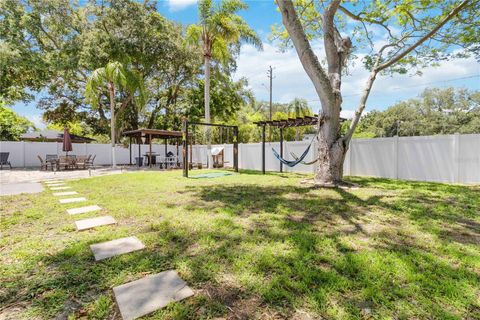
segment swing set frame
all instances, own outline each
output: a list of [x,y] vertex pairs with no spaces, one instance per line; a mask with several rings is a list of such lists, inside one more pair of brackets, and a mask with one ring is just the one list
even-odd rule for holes
[[[200,122],[189,122],[185,116],[182,120],[182,138],[183,172],[183,176],[188,178],[188,173],[190,165],[192,165],[192,142],[188,140],[193,136],[189,132],[189,127],[204,126],[217,127],[230,129],[231,127],[233,130],[233,166],[235,172],[239,172],[238,159],[238,126],[232,125],[219,124]],[[189,155],[188,148],[190,142],[190,153]]]

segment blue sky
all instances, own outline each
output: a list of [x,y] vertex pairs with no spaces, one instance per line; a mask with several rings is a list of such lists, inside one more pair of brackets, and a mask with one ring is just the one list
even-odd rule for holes
[[[273,93],[273,100],[277,102],[287,102],[296,97],[305,98],[316,113],[319,108],[318,98],[310,81],[303,69],[294,50],[280,52],[276,46],[268,42],[271,25],[275,23],[281,23],[281,17],[273,0],[245,1],[249,5],[249,9],[240,13],[247,22],[260,36],[264,42],[264,51],[259,51],[248,45],[243,47],[237,64],[238,68],[234,78],[246,77],[258,100],[268,100],[268,92],[265,86],[268,82],[267,70],[270,65],[274,68]],[[452,86],[480,90],[480,64],[471,58],[442,62],[439,67],[427,68],[423,70],[423,76],[409,76],[379,77],[375,83],[366,108],[367,111],[375,109],[382,110],[399,101],[416,97],[427,87],[445,87]],[[352,115],[356,107],[362,87],[368,75],[366,71],[358,64],[351,69],[351,75],[344,78],[342,84],[344,100],[342,115],[348,117]],[[166,0],[157,2],[158,11],[168,18],[184,24],[197,23],[197,11],[196,0]],[[32,120],[38,125],[41,118],[41,111],[35,108],[35,102],[27,104],[15,104],[14,110]],[[321,55],[321,49],[317,53]]]

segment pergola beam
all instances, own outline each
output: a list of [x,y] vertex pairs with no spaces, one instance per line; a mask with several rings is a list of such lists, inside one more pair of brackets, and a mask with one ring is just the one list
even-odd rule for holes
[[[318,123],[318,115],[313,115],[315,116],[308,116],[292,118],[285,119],[281,120],[263,121],[253,122],[258,126],[268,126],[281,128],[298,127],[304,126],[317,125]],[[342,122],[346,120],[346,119],[341,118]]]

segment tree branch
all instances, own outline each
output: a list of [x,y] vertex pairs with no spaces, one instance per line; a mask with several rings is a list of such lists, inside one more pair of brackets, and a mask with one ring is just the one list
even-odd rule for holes
[[441,21],[430,31],[422,37],[416,42],[389,60],[382,64],[377,67],[377,72],[385,69],[396,63],[430,38],[441,28],[449,21],[458,14],[461,10],[467,6],[470,0],[464,0]]
[[[341,64],[338,47],[337,48],[337,44],[341,38],[336,32],[337,31],[334,25],[334,17],[337,10],[340,4],[341,0],[333,0],[326,9],[323,16],[323,25],[324,39],[325,51],[327,59],[329,77],[333,87],[334,91],[339,91]],[[340,37],[340,39],[336,38]]]
[[367,81],[357,109],[349,129],[343,138],[344,144],[348,144],[353,134],[363,112],[372,87],[377,75],[381,71],[397,62],[408,54],[414,50],[424,42],[429,39],[442,27],[463,9],[469,2],[469,0],[465,0],[452,11],[439,23],[430,31],[409,47],[397,54],[387,62],[380,64],[381,57],[383,52],[388,46],[388,45],[382,47],[377,56],[377,59],[373,68]]
[[328,106],[333,97],[333,93],[330,81],[325,71],[320,64],[318,58],[313,51],[298,17],[293,4],[291,0],[276,0],[278,6],[282,15],[282,21],[287,31],[291,38],[303,67],[313,84],[322,103],[322,106]]

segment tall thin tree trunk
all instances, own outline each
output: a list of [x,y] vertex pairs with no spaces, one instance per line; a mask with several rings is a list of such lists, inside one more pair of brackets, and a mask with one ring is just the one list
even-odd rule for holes
[[111,131],[112,161],[112,167],[114,168],[116,167],[115,148],[115,90],[114,85],[111,81],[108,84],[108,89],[110,97],[110,102],[111,122]]
[[[211,120],[210,115],[210,71],[210,57],[207,55],[205,55],[205,82],[204,87],[205,91],[204,92],[205,114],[205,121],[209,124]],[[211,149],[211,128],[206,125],[205,130],[207,145],[208,168],[210,169],[213,168],[213,159]]]

